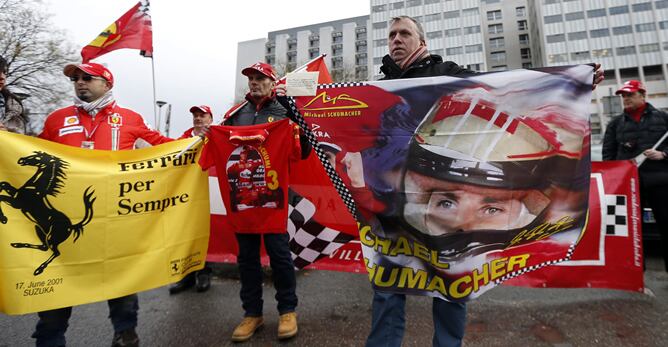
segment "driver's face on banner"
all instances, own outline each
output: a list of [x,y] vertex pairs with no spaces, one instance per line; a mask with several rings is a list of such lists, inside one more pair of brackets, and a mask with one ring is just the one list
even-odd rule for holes
[[406,206],[404,210],[406,220],[420,231],[429,235],[436,236],[465,231],[480,230],[508,230],[529,224],[536,217],[528,211],[523,200],[528,196],[528,191],[492,188],[488,188],[467,184],[445,181],[422,175],[408,170],[405,177]]

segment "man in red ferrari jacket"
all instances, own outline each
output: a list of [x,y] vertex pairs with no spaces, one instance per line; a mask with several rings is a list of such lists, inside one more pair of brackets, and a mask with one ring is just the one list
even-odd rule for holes
[[[153,145],[164,143],[173,140],[147,127],[141,115],[131,110],[118,106],[111,91],[114,81],[112,73],[102,65],[94,63],[65,65],[64,73],[73,83],[75,94],[75,104],[55,111],[46,118],[43,132],[38,137],[55,142],[89,149],[108,150],[126,150],[133,149],[136,140],[140,138]],[[139,340],[135,330],[137,323],[138,299],[136,294],[109,300],[110,317],[114,330],[112,346],[138,346]],[[64,346],[67,327],[72,308],[68,307],[38,313],[39,320],[32,337],[36,339],[36,346]]]

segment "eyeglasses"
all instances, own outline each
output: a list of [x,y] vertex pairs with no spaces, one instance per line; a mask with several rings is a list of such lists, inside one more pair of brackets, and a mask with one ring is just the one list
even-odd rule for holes
[[92,80],[92,79],[96,79],[105,80],[104,78],[96,76],[94,76],[87,74],[83,74],[85,75],[77,76],[71,76],[69,77],[72,82],[76,82],[80,79],[86,82],[88,82]]

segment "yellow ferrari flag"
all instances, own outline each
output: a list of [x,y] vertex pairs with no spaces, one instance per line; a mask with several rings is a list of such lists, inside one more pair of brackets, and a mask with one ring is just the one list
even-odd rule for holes
[[207,174],[197,164],[200,148],[190,150],[180,157],[176,157],[193,139],[173,142],[154,147],[130,151],[108,151],[83,149],[0,131],[0,268],[0,311],[9,314],[23,314],[115,298],[161,286],[179,280],[186,274],[203,267],[207,252],[209,233],[209,199]]

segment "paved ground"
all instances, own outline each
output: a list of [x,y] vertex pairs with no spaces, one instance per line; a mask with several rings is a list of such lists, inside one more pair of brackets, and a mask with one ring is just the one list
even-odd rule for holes
[[[536,289],[505,287],[496,288],[468,305],[470,311],[464,346],[668,346],[668,276],[660,260],[653,258],[648,260],[648,268],[645,275],[646,284],[652,295],[609,290],[587,289]],[[362,346],[369,328],[371,291],[365,276],[354,274],[320,271],[301,272],[298,278],[299,312],[300,334],[294,339],[280,344],[276,339],[277,315],[274,309],[273,289],[270,284],[265,284],[265,327],[249,342],[235,346]],[[165,287],[140,294],[140,323],[138,331],[144,346],[230,346],[229,337],[242,315],[238,297],[239,283],[229,268],[222,267],[213,282],[211,290],[205,293],[187,292],[170,297]],[[106,346],[110,344],[112,334],[105,302],[77,307],[74,311],[67,337],[69,346]],[[429,298],[410,297],[407,308],[407,325],[404,346],[430,346],[432,327],[430,316],[431,306]],[[34,342],[29,336],[36,321],[36,315],[0,316],[0,346],[31,346]]]

